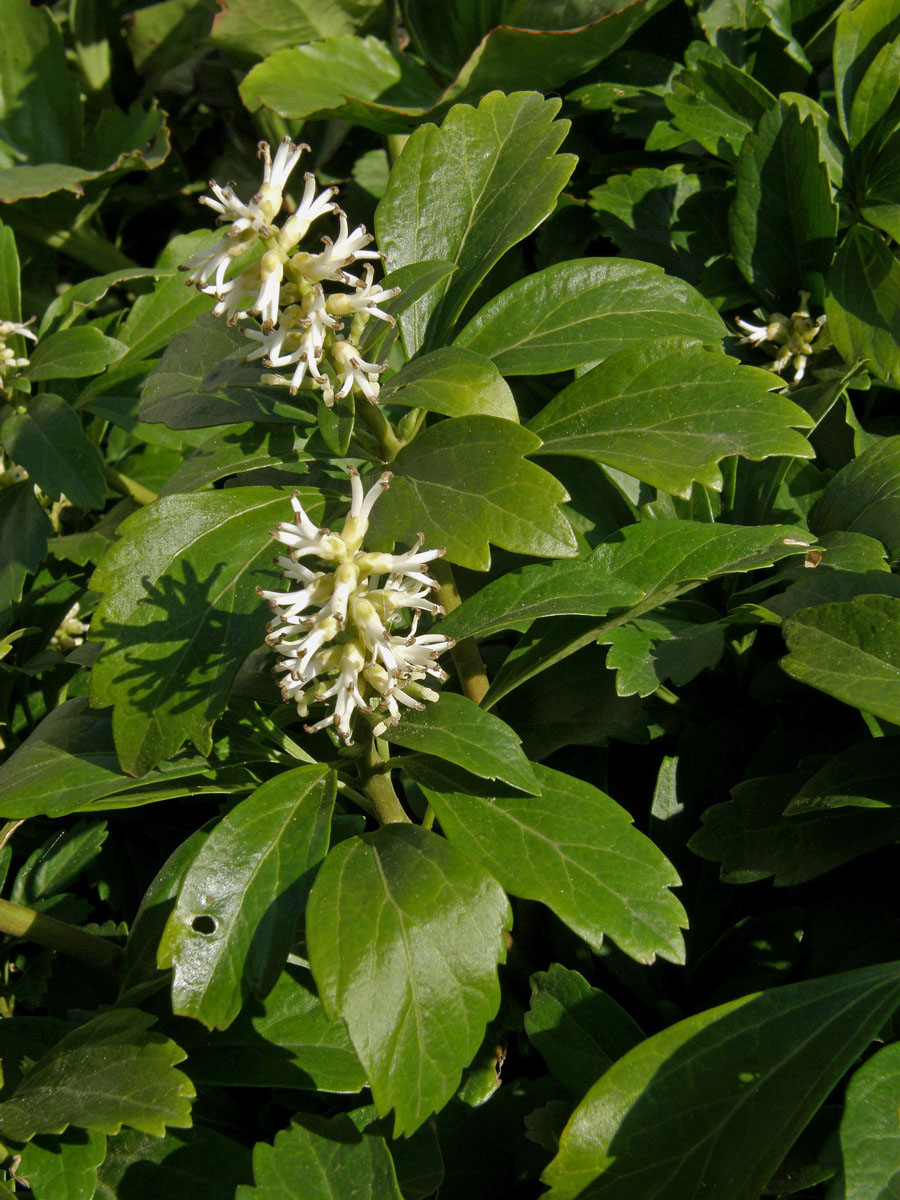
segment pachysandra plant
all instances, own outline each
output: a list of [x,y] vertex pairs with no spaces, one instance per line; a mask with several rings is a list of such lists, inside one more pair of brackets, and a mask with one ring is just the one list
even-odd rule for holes
[[896,780],[900,771],[900,435],[900,229],[897,5],[880,0],[753,8],[666,2],[480,5],[336,0],[320,28],[241,3],[123,7],[5,0],[0,15],[0,575],[0,1192],[45,1199],[181,1195],[186,1172],[214,1200],[508,1197],[556,1200],[885,1200],[899,1178],[900,974]]

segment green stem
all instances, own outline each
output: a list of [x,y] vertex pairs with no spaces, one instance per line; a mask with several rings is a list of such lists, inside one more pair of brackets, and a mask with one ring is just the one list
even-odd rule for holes
[[0,931],[11,936],[25,939],[57,951],[86,964],[107,971],[116,971],[123,953],[121,948],[103,938],[72,925],[23,906],[4,900],[0,900]]
[[392,462],[403,447],[404,443],[398,439],[390,423],[382,411],[363,397],[357,396],[356,401],[356,414],[374,436],[380,447],[382,460],[386,463]]
[[[474,639],[466,638],[455,645],[451,651],[451,656],[462,689],[465,695],[479,706],[489,690],[489,681],[484,663]],[[461,605],[461,600],[450,565],[441,560],[432,563],[432,570],[440,585],[437,595],[440,604],[448,614]]]
[[374,737],[372,737],[364,755],[359,761],[359,768],[364,792],[371,800],[378,820],[381,824],[396,823],[411,823],[396,794],[391,781],[390,773],[377,750]]
[[104,475],[107,481],[113,489],[143,505],[149,504],[157,499],[157,494],[126,475],[118,472],[108,464],[104,469]]

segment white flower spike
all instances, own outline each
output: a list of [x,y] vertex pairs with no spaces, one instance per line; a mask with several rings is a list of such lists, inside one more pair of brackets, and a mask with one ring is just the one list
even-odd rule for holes
[[[295,703],[300,716],[307,717],[312,704],[333,701],[332,710],[306,729],[312,733],[332,726],[346,744],[352,744],[352,722],[356,712],[371,713],[378,707],[388,716],[375,727],[376,737],[399,719],[402,707],[421,708],[439,694],[422,683],[429,676],[440,680],[447,678],[436,659],[455,643],[437,633],[417,634],[421,612],[442,616],[444,611],[428,595],[438,586],[425,566],[444,553],[444,549],[422,550],[422,535],[411,550],[401,553],[369,552],[363,549],[372,509],[391,481],[386,471],[366,492],[356,468],[350,468],[351,502],[340,533],[314,526],[296,494],[291,499],[293,521],[280,523],[271,536],[289,551],[274,560],[291,586],[287,592],[256,590],[275,612],[266,642],[280,657],[275,668],[284,700]],[[394,630],[405,609],[412,617],[405,633]]]
[[[735,317],[735,323],[746,335],[740,341],[758,348],[765,347],[767,352],[775,351],[771,370],[780,374],[790,362],[794,369],[793,385],[799,384],[805,376],[809,358],[818,350],[824,350],[831,344],[827,331],[827,319],[825,315],[812,319],[808,310],[809,293],[801,290],[799,307],[789,318],[780,312],[771,313],[764,325],[755,325],[739,317]],[[817,338],[819,344],[814,348],[811,343]]]
[[36,318],[32,317],[27,322],[21,323],[5,320],[0,320],[0,390],[5,386],[5,376],[10,373],[16,373],[29,365],[29,358],[22,356],[17,356],[14,350],[6,344],[7,339],[13,336],[18,335],[36,342],[38,337],[28,328]]
[[[382,364],[366,362],[358,346],[364,328],[370,317],[393,324],[395,319],[380,306],[400,292],[375,283],[371,261],[383,258],[378,250],[367,248],[374,239],[361,225],[351,231],[346,216],[333,199],[338,189],[329,186],[317,194],[315,176],[307,171],[301,201],[279,228],[274,224],[285,205],[285,188],[304,151],[310,147],[284,139],[273,156],[268,142],[258,144],[264,174],[260,189],[247,204],[238,197],[231,182],[224,187],[210,180],[211,195],[200,200],[217,214],[217,222],[228,227],[214,247],[194,254],[182,268],[188,272],[187,282],[217,299],[213,312],[231,324],[258,317],[261,329],[240,327],[257,345],[246,358],[262,358],[266,367],[294,367],[291,377],[263,376],[264,382],[288,385],[293,395],[301,389],[320,391],[326,406],[355,394],[377,403]],[[314,222],[329,213],[338,216],[337,238],[321,237],[322,250],[314,254],[299,247]],[[236,275],[229,275],[236,263],[255,247],[263,252]],[[363,260],[364,281],[347,270]],[[352,291],[325,292],[336,283]],[[350,331],[344,331],[344,318],[350,318]]]

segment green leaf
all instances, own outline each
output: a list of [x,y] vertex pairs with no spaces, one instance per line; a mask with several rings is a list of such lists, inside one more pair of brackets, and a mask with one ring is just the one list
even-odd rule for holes
[[520,739],[510,727],[463,696],[444,691],[437,704],[428,705],[421,711],[406,711],[398,725],[389,729],[384,736],[392,743],[454,763],[480,778],[492,780],[499,779],[525,792],[538,795],[539,789],[532,768],[521,749]]
[[[18,323],[21,319],[20,274],[20,265],[16,245],[15,235],[11,229],[0,223],[0,310],[6,315],[6,319]],[[19,336],[10,340],[12,345],[24,348],[26,339]]]
[[876,538],[883,543],[892,557],[900,553],[900,436],[884,438],[845,465],[828,483],[821,497],[810,513],[810,527],[818,534],[826,534],[835,530],[850,531]]
[[62,1136],[41,1136],[29,1142],[21,1151],[21,1161],[17,1174],[28,1179],[35,1200],[92,1200],[97,1186],[97,1168],[106,1156],[107,1136],[94,1130],[70,1130]]
[[290,46],[274,51],[246,75],[239,88],[243,102],[252,113],[264,106],[275,111],[279,116],[293,120],[311,117],[344,117],[386,134],[411,128],[410,113],[417,115],[432,107],[440,97],[440,87],[417,61],[397,53],[378,38],[338,34],[310,44]]
[[552,1076],[580,1099],[611,1064],[643,1039],[643,1032],[630,1016],[606,993],[590,986],[580,973],[553,962],[548,971],[531,975],[531,1002],[524,1018],[525,1029],[529,1039],[545,1060]]
[[689,171],[681,164],[672,164],[663,169],[639,168],[627,174],[614,175],[603,184],[591,190],[589,202],[601,229],[628,257],[654,263],[675,275],[696,284],[709,261],[728,252],[727,222],[723,209],[728,200],[725,189],[711,183],[706,176]]
[[757,881],[772,876],[775,886],[792,886],[812,880],[868,851],[896,842],[900,836],[900,813],[893,811],[863,811],[853,808],[813,811],[787,816],[784,811],[796,791],[802,776],[786,775],[745,781],[732,790],[732,800],[708,808],[703,815],[703,827],[690,839],[689,848],[702,857],[721,863],[720,875],[724,882],[737,884]]
[[62,892],[89,866],[96,860],[107,837],[106,821],[80,820],[63,832],[54,833],[42,847],[30,856],[18,873],[9,894],[12,902],[38,908],[42,900]]
[[149,772],[138,786],[134,778],[121,770],[114,746],[109,714],[91,711],[86,698],[77,697],[64,702],[49,713],[0,768],[0,814],[10,821],[41,815],[57,818],[84,809],[126,808],[135,803],[147,803],[158,788],[158,800],[192,793],[200,789],[199,777],[215,778],[216,766],[195,755],[184,755]]
[[191,1077],[198,1083],[231,1087],[288,1088],[345,1093],[359,1092],[366,1083],[366,1076],[354,1051],[342,1021],[328,1022],[309,970],[289,963],[264,1001],[250,1000],[225,1032],[208,1033],[195,1024],[180,1035],[183,1048],[187,1050]]
[[104,463],[100,452],[85,434],[78,416],[64,399],[50,393],[41,393],[29,398],[27,411],[13,414],[0,426],[0,440],[8,454],[23,467],[46,494],[58,501],[63,493],[74,505],[84,508],[102,508],[106,494],[106,485],[103,472]]
[[882,139],[895,122],[898,85],[900,74],[900,37],[882,45],[863,76],[854,95],[849,118],[849,139],[860,165],[864,165],[872,155],[873,144]]
[[27,0],[10,0],[4,6],[3,39],[0,51],[0,93],[4,98],[3,114],[0,118],[0,167],[6,168],[28,161],[53,164],[72,162],[80,147],[82,130],[82,107],[74,78],[69,73],[61,34],[48,9],[31,7]]
[[35,498],[33,485],[24,481],[0,490],[0,621],[4,621],[9,606],[20,599],[27,576],[37,570],[47,555],[48,538],[53,532],[52,524]]
[[726,331],[713,307],[685,282],[666,276],[658,266],[624,259],[583,259],[556,264],[527,276],[490,301],[464,328],[454,343],[491,358],[504,375],[553,373],[588,363],[595,364],[619,350],[661,338],[680,336],[718,345]]
[[688,66],[672,80],[671,91],[665,94],[665,101],[679,129],[701,145],[711,154],[730,162],[736,161],[745,137],[755,128],[765,113],[775,102],[775,97],[749,74],[730,63],[722,52],[702,45],[696,54],[688,51]]
[[173,237],[155,263],[161,276],[151,292],[138,297],[130,308],[124,321],[117,331],[118,336],[129,348],[118,364],[135,363],[168,346],[176,334],[188,328],[193,319],[212,309],[212,297],[186,286],[183,276],[173,269],[185,264],[193,253],[210,248],[217,239],[206,230]]
[[862,0],[857,5],[840,9],[836,21],[833,48],[833,68],[835,87],[835,96],[841,127],[845,133],[849,132],[852,107],[858,88],[882,46],[894,40],[900,33],[900,3],[896,0]]
[[859,743],[833,757],[800,788],[785,809],[785,815],[799,814],[817,810],[850,807],[879,808],[900,806],[896,782],[900,772],[900,736],[886,736]]
[[378,402],[423,409],[452,417],[484,415],[518,422],[518,412],[511,390],[494,363],[484,356],[456,346],[442,348],[417,358],[392,377],[381,389]]
[[[428,260],[399,268],[384,277],[382,283],[385,288],[401,287],[401,294],[385,305],[384,310],[396,317],[408,360],[417,355],[423,343],[431,313],[443,294],[443,284],[457,269],[457,265],[439,260]],[[370,321],[359,343],[364,351],[385,334],[383,324]]]
[[879,152],[874,162],[866,173],[864,199],[861,209],[861,215],[865,221],[885,231],[896,241],[900,241],[900,131],[896,131],[886,142]]
[[310,1114],[302,1114],[299,1121],[277,1134],[272,1145],[258,1142],[253,1151],[254,1187],[238,1187],[235,1200],[333,1200],[340,1196],[352,1196],[361,1200],[402,1200],[391,1156],[384,1138],[359,1133],[346,1113],[330,1119]]
[[269,427],[257,425],[232,427],[218,430],[198,446],[184,462],[166,481],[160,490],[161,496],[194,491],[226,477],[266,468],[276,468],[283,471],[297,470],[298,474],[306,471],[310,456],[303,453],[304,441],[294,430],[283,426]]
[[21,1142],[39,1133],[58,1133],[73,1125],[114,1135],[124,1125],[161,1137],[167,1126],[190,1126],[190,1101],[196,1093],[188,1077],[174,1068],[185,1056],[182,1050],[162,1034],[147,1031],[155,1018],[133,1009],[115,1009],[99,1015],[65,1036],[46,1054],[25,1072],[12,1095],[0,1104],[0,1134]]
[[228,812],[212,831],[187,870],[176,903],[163,932],[157,957],[160,968],[175,967],[172,988],[173,1012],[198,1019],[211,1028],[227,1028],[241,1009],[244,988],[261,997],[267,995],[280,975],[293,939],[294,926],[308,896],[313,869],[327,853],[335,792],[335,776],[326,766],[301,766],[278,774]]
[[856,225],[851,228],[837,254],[826,280],[825,308],[828,319],[828,329],[835,346],[847,362],[852,364],[860,360],[880,379],[900,385],[900,345],[895,335],[900,322],[900,264],[878,233],[862,225]]
[[855,1072],[848,1085],[843,1115],[840,1126],[840,1140],[843,1174],[834,1191],[834,1200],[890,1200],[900,1184],[900,1126],[897,1115],[897,1097],[900,1084],[900,1043],[895,1042],[880,1049]]
[[523,457],[539,448],[539,438],[515,423],[488,416],[470,416],[444,421],[423,430],[394,460],[392,486],[373,514],[373,525],[381,535],[394,541],[411,542],[421,530],[429,546],[445,545],[449,561],[484,571],[491,565],[489,543],[519,553],[550,557],[569,556],[576,552],[576,538],[558,505],[568,497],[563,487],[555,478]]
[[688,923],[683,908],[668,889],[680,883],[677,873],[653,843],[632,826],[633,817],[606,794],[584,782],[544,766],[534,766],[542,794],[530,798],[471,778],[450,766],[416,759],[407,768],[434,808],[448,839],[492,873],[509,893],[545,904],[597,952],[608,935],[624,953],[649,964],[658,956],[673,962],[684,962],[684,947],[681,929]]
[[170,1131],[162,1138],[126,1130],[109,1140],[107,1157],[99,1170],[99,1181],[94,1200],[158,1200],[162,1197],[190,1196],[192,1200],[223,1200],[223,1194],[232,1196],[235,1186],[252,1178],[250,1149],[240,1142],[203,1125],[184,1131]]
[[735,262],[746,279],[770,302],[794,294],[801,286],[812,286],[817,276],[825,273],[832,263],[838,222],[838,209],[833,197],[827,167],[821,156],[819,130],[812,116],[802,117],[799,109],[791,103],[781,100],[760,119],[757,130],[747,135],[741,147],[737,167],[735,195],[728,218]]
[[657,607],[712,577],[750,571],[807,550],[813,539],[792,526],[744,527],[662,519],[628,526],[601,543],[587,559],[549,564],[535,564],[507,573],[480,590],[444,619],[440,630],[457,639],[486,634],[542,617],[570,614],[601,617],[618,608],[627,610],[624,621]]
[[395,1108],[395,1136],[412,1132],[452,1097],[464,1068],[479,1047],[486,1024],[496,1011],[501,996],[495,966],[506,957],[502,933],[512,920],[508,902],[497,881],[442,837],[415,826],[391,824],[361,838],[355,836],[334,848],[323,863],[308,900],[306,933],[310,964],[325,1010],[332,1018],[343,1017],[369,1082],[379,1116]]
[[[119,528],[122,536],[105,557],[92,579],[91,588],[104,593],[93,617],[92,634],[106,643],[92,671],[91,702],[96,708],[113,704],[113,733],[122,769],[139,776],[174,753],[189,737],[203,754],[211,753],[211,726],[223,710],[240,663],[263,639],[268,614],[252,589],[271,583],[271,545],[268,532],[286,512],[286,498],[269,488],[240,488],[163,498],[130,516]],[[317,499],[308,497],[315,512]]]
[[723,457],[737,455],[756,460],[774,456],[814,457],[809,443],[792,427],[811,428],[814,422],[803,409],[770,390],[781,383],[771,373],[742,365],[732,357],[677,339],[663,339],[620,351],[566,387],[530,422],[529,428],[543,440],[539,453],[582,457],[616,468],[675,495],[689,497],[694,481],[720,491],[723,479],[718,464]]
[[896,652],[900,639],[900,598],[892,596],[864,595],[846,603],[823,605],[798,611],[783,624],[784,637],[790,652],[780,663],[785,672],[808,685],[893,723],[900,724],[900,661]]
[[378,242],[392,270],[426,259],[440,259],[457,265],[429,322],[430,342],[439,345],[446,340],[471,294],[499,258],[552,212],[558,195],[576,165],[573,156],[556,154],[568,128],[568,122],[553,120],[561,103],[527,91],[507,96],[491,92],[475,109],[461,104],[452,108],[441,127],[423,126],[411,136],[392,171],[390,184],[375,213]]
[[799,1133],[854,1059],[863,1051],[900,1000],[900,977],[895,963],[769,990],[689,1017],[641,1043],[612,1066],[582,1101],[562,1134],[559,1153],[542,1176],[552,1187],[547,1200],[592,1200],[614,1196],[618,1200],[665,1200],[703,1196],[709,1200],[756,1200]]
[[247,341],[238,330],[204,312],[189,328],[177,332],[144,386],[141,416],[147,422],[162,422],[174,429],[190,429],[255,421],[296,423],[303,414],[295,402],[280,398],[279,389],[257,387],[261,375],[254,368],[241,366],[247,351]]
[[33,381],[62,378],[79,378],[100,373],[111,363],[122,357],[128,348],[125,344],[103,334],[93,327],[79,326],[58,331],[40,340],[30,354],[30,365],[25,373]]
[[239,56],[252,55],[262,57],[286,45],[299,45],[332,35],[352,32],[352,24],[343,5],[332,0],[229,0],[223,0],[210,37],[212,44]]

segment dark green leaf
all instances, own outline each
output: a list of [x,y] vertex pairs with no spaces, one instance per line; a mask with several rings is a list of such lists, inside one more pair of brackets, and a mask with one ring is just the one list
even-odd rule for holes
[[900,807],[900,795],[897,784],[900,773],[900,736],[888,736],[865,741],[853,746],[832,758],[799,789],[785,810],[785,815],[799,814],[815,810],[839,808],[847,806],[871,808]]
[[423,126],[411,136],[391,173],[391,182],[376,211],[378,244],[385,253],[391,270],[426,259],[442,259],[459,267],[449,280],[429,326],[431,337],[438,346],[451,331],[470,295],[498,259],[549,215],[575,164],[573,156],[556,154],[569,123],[553,120],[561,102],[530,93],[490,94],[475,109],[459,104],[450,111],[441,127]]
[[72,162],[80,147],[82,128],[82,109],[75,80],[68,71],[62,36],[48,9],[31,7],[26,0],[12,0],[4,6],[3,37],[0,53],[0,92],[4,97],[4,109],[0,122],[0,168],[28,162],[56,164]]
[[188,868],[158,948],[158,966],[174,968],[172,1002],[175,1013],[194,1017],[211,1028],[227,1028],[241,1009],[244,987],[261,998],[269,992],[280,974],[293,939],[294,927],[311,886],[313,869],[327,853],[335,791],[335,776],[326,766],[301,766],[278,774],[228,812],[212,831]]
[[10,891],[10,900],[36,908],[46,898],[63,892],[97,857],[107,837],[106,821],[80,820],[64,831],[54,832],[47,841],[32,854],[20,870]]
[[223,1194],[231,1196],[236,1186],[252,1179],[250,1149],[240,1142],[203,1125],[185,1131],[169,1131],[162,1138],[127,1130],[110,1139],[107,1156],[99,1171],[99,1181],[94,1200],[160,1200],[164,1197],[190,1196],[191,1200],[223,1200]]
[[[16,245],[15,235],[11,229],[0,223],[0,309],[8,320],[16,322],[21,321],[20,266]],[[19,337],[11,343],[16,346],[16,340],[24,350],[25,339]]]
[[539,972],[531,976],[531,1003],[523,1021],[529,1039],[545,1060],[552,1075],[579,1099],[613,1062],[642,1040],[643,1034],[631,1017],[606,993],[590,986],[581,974],[554,962],[547,972]]
[[250,1000],[225,1032],[207,1033],[195,1025],[180,1035],[183,1047],[188,1053],[188,1066],[192,1077],[197,1083],[270,1089],[280,1087],[347,1093],[359,1092],[367,1078],[350,1042],[344,1022],[327,1020],[308,969],[289,964],[264,1001]]
[[769,372],[742,365],[733,358],[678,339],[662,339],[620,351],[566,387],[531,422],[529,428],[544,441],[539,453],[582,457],[614,467],[673,494],[689,497],[694,481],[720,491],[723,481],[718,461],[733,454],[757,460],[776,455],[813,457],[812,447],[793,427],[810,428],[814,422],[803,409],[770,390],[780,382]]
[[234,1200],[334,1200],[341,1195],[361,1200],[402,1200],[391,1156],[383,1137],[359,1133],[346,1113],[329,1120],[319,1116],[302,1115],[300,1124],[294,1124],[277,1134],[272,1145],[257,1143],[253,1155],[255,1188],[239,1186]]
[[848,1084],[844,1110],[840,1126],[840,1140],[843,1173],[834,1191],[834,1200],[889,1200],[900,1183],[900,1126],[897,1115],[900,1080],[900,1044],[896,1042],[880,1049],[857,1070]]
[[900,384],[900,345],[895,334],[900,324],[900,264],[878,233],[862,225],[854,225],[848,233],[827,276],[825,303],[829,332],[835,346],[848,363],[863,362],[878,378]]
[[818,127],[811,116],[804,118],[794,104],[781,100],[761,117],[757,130],[745,138],[738,158],[735,195],[730,212],[729,221],[734,260],[744,276],[771,304],[783,296],[792,296],[801,286],[811,287],[817,276],[826,273],[832,261],[839,213],[834,201],[828,171],[821,155]]
[[442,621],[441,630],[454,638],[482,635],[541,617],[569,614],[603,616],[615,609],[628,609],[627,620],[669,601],[705,579],[725,574],[746,572],[807,550],[813,539],[792,526],[744,527],[659,519],[625,527],[597,547],[587,560],[530,565],[508,573],[482,589]]
[[601,1196],[621,1200],[685,1200],[702,1196],[712,1200],[757,1200],[793,1141],[845,1071],[868,1044],[900,1001],[900,983],[896,963],[770,990],[688,1017],[637,1046],[611,1067],[579,1105],[561,1137],[559,1153],[543,1175],[551,1187],[547,1200],[598,1200]]
[[882,46],[895,39],[900,32],[900,3],[896,0],[861,0],[859,4],[839,10],[835,30],[833,49],[833,68],[837,109],[842,129],[847,133],[854,99],[861,82]]
[[20,599],[27,576],[37,570],[47,555],[48,538],[53,532],[52,524],[35,498],[33,485],[24,481],[0,490],[0,621],[4,620],[9,606]]
[[159,1033],[147,1032],[155,1018],[131,1008],[106,1011],[67,1035],[26,1071],[11,1097],[0,1103],[0,1134],[23,1142],[38,1133],[59,1133],[71,1125],[116,1134],[123,1124],[161,1138],[167,1125],[182,1127],[190,1125],[190,1102],[195,1092],[189,1079],[174,1066],[186,1057],[179,1047]]
[[482,355],[451,345],[417,358],[390,379],[383,387],[378,402],[425,409],[452,417],[472,415],[485,415],[518,422],[518,412],[511,390],[494,363]]
[[724,54],[709,47],[701,47],[684,70],[673,79],[671,91],[665,95],[666,103],[673,115],[676,126],[700,144],[710,153],[731,162],[735,161],[745,137],[754,129],[767,110],[775,103],[775,97],[749,74],[729,62]]
[[453,1096],[463,1068],[474,1054],[501,998],[495,966],[506,956],[502,933],[512,920],[508,902],[498,883],[474,862],[438,835],[414,826],[390,824],[373,833],[343,841],[326,857],[310,895],[307,911],[307,940],[310,963],[325,1010],[332,1018],[343,1017],[365,1072],[380,1116],[395,1109],[395,1136],[410,1133]]
[[[428,260],[418,263],[413,263],[392,272],[383,279],[384,288],[401,287],[401,294],[385,305],[383,309],[397,318],[408,359],[412,359],[421,348],[432,311],[441,298],[447,278],[457,270],[456,265],[438,260]],[[359,343],[364,350],[383,334],[383,325],[377,322],[369,322]]]
[[455,343],[491,358],[505,375],[550,373],[602,360],[617,351],[660,338],[679,336],[718,345],[726,330],[712,306],[684,281],[666,276],[658,266],[624,259],[584,259],[554,265],[527,276],[489,302],[462,330]]
[[92,578],[92,588],[104,593],[93,618],[92,635],[105,640],[104,648],[92,671],[91,700],[95,706],[113,705],[113,732],[122,769],[139,775],[173,754],[189,737],[203,754],[211,752],[211,726],[224,707],[234,678],[245,656],[262,642],[268,614],[252,588],[271,584],[271,544],[267,533],[287,511],[285,497],[268,488],[241,488],[164,498],[134,514],[121,527],[122,538],[111,549]]
[[162,422],[175,429],[241,424],[248,421],[285,422],[296,423],[301,411],[293,401],[279,398],[279,389],[254,387],[259,381],[259,371],[241,366],[248,344],[238,330],[204,313],[188,328],[178,332],[167,347],[156,370],[148,378],[143,390],[142,419],[151,422]]
[[147,773],[139,788],[134,778],[121,770],[115,750],[109,714],[92,711],[86,699],[78,696],[54,708],[0,768],[0,814],[12,821],[39,815],[58,817],[83,809],[127,808],[134,803],[146,803],[156,788],[159,800],[199,791],[198,776],[215,777],[215,766],[195,755],[184,755]]
[[745,781],[733,789],[733,800],[711,806],[703,815],[703,827],[690,839],[690,848],[700,856],[721,863],[721,879],[734,884],[757,881],[772,876],[776,886],[791,886],[813,879],[868,851],[900,840],[900,812],[880,810],[864,811],[854,808],[813,811],[786,816],[784,810],[797,791],[801,776],[787,775]]
[[93,327],[81,326],[61,330],[41,339],[30,353],[30,364],[26,372],[27,376],[34,381],[63,378],[77,378],[100,373],[111,363],[122,357],[128,349],[124,343],[108,337]]
[[781,660],[781,666],[791,676],[846,703],[865,710],[896,724],[900,724],[900,660],[896,651],[900,641],[900,598],[892,596],[866,595],[845,603],[824,605],[799,611],[784,623],[784,636],[790,653]]
[[27,411],[9,416],[0,429],[0,439],[9,455],[24,468],[45,493],[58,501],[63,493],[74,505],[85,508],[101,508],[106,495],[106,485],[103,473],[103,459],[97,447],[88,439],[76,414],[65,400],[50,393],[41,393],[29,399]]
[[900,435],[883,439],[849,462],[830,480],[821,497],[810,513],[810,528],[818,534],[827,534],[833,531],[850,531],[867,535],[882,542],[892,557],[900,553]]
[[203,442],[167,480],[159,492],[161,496],[194,491],[220,479],[268,467],[304,472],[310,456],[303,452],[304,441],[292,429],[281,426],[274,427],[252,426],[219,430]]
[[639,168],[627,174],[614,175],[602,185],[591,190],[589,202],[603,233],[614,241],[625,255],[656,264],[696,285],[708,261],[728,252],[727,223],[723,209],[727,201],[725,190],[711,183],[705,176],[690,172],[680,164],[672,164],[664,169]]
[[489,543],[519,553],[550,557],[569,556],[576,552],[576,538],[558,506],[567,496],[564,487],[552,476],[523,457],[539,448],[539,439],[518,425],[495,417],[473,416],[444,421],[425,429],[393,462],[394,477],[391,488],[373,514],[373,525],[385,538],[410,543],[421,530],[430,546],[446,545],[448,560],[484,571],[491,565]]
[[426,706],[424,710],[405,712],[399,724],[388,730],[385,736],[393,743],[454,763],[480,778],[503,781],[525,792],[537,794],[539,790],[532,768],[521,749],[519,738],[510,727],[463,696],[445,691],[438,703]]
[[117,332],[119,339],[129,346],[119,365],[137,362],[150,356],[170,343],[176,334],[188,328],[194,318],[209,311],[213,303],[213,298],[186,286],[182,275],[173,269],[185,264],[192,254],[215,244],[216,237],[205,230],[174,237],[162,252],[156,262],[160,277],[152,291],[137,298]]
[[580,780],[542,766],[534,767],[542,795],[530,798],[477,780],[443,764],[415,759],[407,769],[428,797],[448,838],[492,873],[509,893],[544,903],[597,952],[607,934],[623,951],[642,962],[653,962],[657,955],[673,962],[683,962],[684,950],[681,928],[687,924],[683,908],[668,889],[680,883],[674,868],[645,836],[632,827],[632,816],[601,791]]

